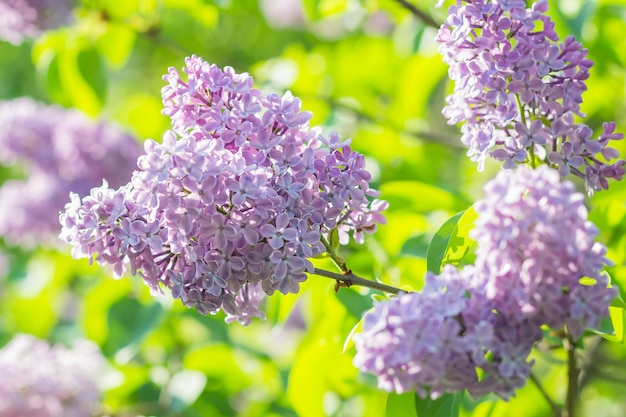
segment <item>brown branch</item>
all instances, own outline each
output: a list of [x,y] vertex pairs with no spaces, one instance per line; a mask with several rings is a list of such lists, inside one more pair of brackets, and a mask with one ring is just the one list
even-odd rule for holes
[[568,332],[566,337],[564,340],[564,347],[566,348],[568,359],[568,382],[565,408],[563,411],[562,417],[575,417],[575,411],[576,403],[579,391],[578,379],[579,377],[579,371],[576,356],[576,345],[577,343],[573,336]]
[[336,288],[343,287],[348,287],[354,285],[361,286],[378,290],[393,294],[397,294],[409,292],[398,288],[374,281],[357,276],[350,271],[345,274],[336,273],[316,268],[312,274],[336,280],[338,284]]
[[398,3],[408,10],[417,18],[423,22],[428,26],[438,29],[441,25],[436,21],[429,15],[412,4],[405,0],[396,0]]

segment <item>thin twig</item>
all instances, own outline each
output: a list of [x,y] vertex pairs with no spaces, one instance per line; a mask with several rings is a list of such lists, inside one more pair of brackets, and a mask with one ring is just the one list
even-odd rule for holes
[[395,0],[405,8],[410,11],[413,15],[424,22],[428,26],[438,29],[441,25],[437,22],[429,15],[412,4],[405,0]]
[[568,361],[568,381],[566,401],[565,409],[563,412],[562,417],[574,417],[576,402],[578,394],[578,381],[579,371],[577,366],[576,351],[576,342],[571,334],[568,331],[567,336],[564,340],[564,344],[567,351]]
[[585,385],[590,382],[591,377],[598,375],[599,365],[603,359],[600,348],[604,339],[597,335],[595,338],[591,339],[591,343],[584,349],[585,356],[582,357],[579,376],[579,390],[582,390]]
[[335,280],[342,286],[348,287],[354,285],[361,286],[378,290],[393,294],[398,294],[404,292],[410,292],[398,288],[360,277],[349,271],[346,275],[315,268],[313,274]]
[[562,412],[561,407],[558,406],[552,399],[542,385],[538,378],[531,372],[530,375],[530,379],[536,386],[546,401],[547,401],[551,408],[555,417],[561,417]]

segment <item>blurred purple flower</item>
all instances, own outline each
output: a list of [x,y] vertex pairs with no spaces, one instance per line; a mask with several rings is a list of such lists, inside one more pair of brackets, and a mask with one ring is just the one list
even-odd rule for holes
[[0,39],[4,40],[17,45],[27,38],[35,38],[40,35],[43,31],[61,26],[68,23],[71,19],[71,1],[67,0],[0,0]]
[[75,342],[71,349],[58,345],[52,347],[46,342],[29,335],[19,334],[0,350],[0,417],[89,417],[99,413],[101,394],[97,384],[100,373],[104,367],[105,361],[97,346],[86,340]]
[[92,121],[77,111],[41,104],[29,98],[20,98],[0,103],[0,124],[4,127],[0,132],[0,164],[23,170],[25,179],[10,178],[0,186],[0,234],[10,243],[28,247],[38,244],[58,244],[56,237],[60,231],[57,214],[62,211],[71,190],[83,196],[105,179],[113,186],[121,186],[133,170],[141,147],[132,137],[114,125]]

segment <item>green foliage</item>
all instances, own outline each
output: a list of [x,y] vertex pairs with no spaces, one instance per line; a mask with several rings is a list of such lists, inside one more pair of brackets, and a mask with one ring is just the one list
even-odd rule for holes
[[[162,76],[170,66],[182,68],[184,57],[195,53],[216,64],[252,73],[259,87],[274,91],[292,90],[324,131],[337,130],[365,155],[382,198],[390,202],[386,224],[362,245],[339,246],[338,234],[332,234],[329,245],[359,275],[410,290],[420,289],[425,271],[439,272],[446,263],[461,266],[472,261],[475,245],[469,236],[476,215],[470,204],[482,195],[481,187],[500,167],[488,164],[481,174],[467,157],[457,128],[446,124],[440,113],[450,88],[447,69],[436,52],[435,33],[395,1],[302,0],[304,15],[285,27],[275,26],[262,6],[275,0],[158,1],[154,0],[82,0],[74,10],[75,22],[18,46],[0,42],[0,99],[25,95],[116,121],[141,139],[160,139],[170,123],[161,113]],[[14,248],[0,241],[9,266],[0,277],[0,346],[17,333],[24,332],[64,343],[83,336],[99,344],[109,365],[102,415],[122,416],[361,417],[400,416],[545,417],[551,411],[535,386],[529,383],[508,403],[491,396],[474,401],[460,394],[425,401],[412,393],[397,395],[380,392],[371,377],[359,374],[352,364],[352,334],[362,326],[362,317],[380,294],[352,287],[334,290],[334,281],[311,276],[298,295],[274,295],[266,303],[268,320],[245,327],[224,324],[224,315],[204,317],[168,297],[155,298],[136,276],[114,280],[110,271],[71,259],[68,248]],[[617,0],[549,2],[560,35],[576,34],[595,62],[582,107],[592,128],[599,130],[603,120],[616,120],[620,131],[626,130],[626,6]],[[581,415],[626,416],[622,385],[626,359],[625,304],[617,300],[599,329],[586,335],[582,347],[592,360],[584,364]],[[626,297],[626,184],[616,185],[589,198],[590,214],[615,265],[608,269],[615,287]],[[536,372],[550,396],[562,399],[565,368],[560,348],[542,345],[534,355]],[[446,11],[434,8],[435,0],[411,2],[442,22]],[[0,167],[0,184],[16,174],[28,174],[20,167]],[[334,271],[329,259],[318,259],[315,264]],[[287,21],[286,8],[278,20]],[[626,141],[618,146],[624,155]]]
[[462,393],[456,394],[445,394],[435,400],[428,398],[422,398],[418,395],[414,393],[407,393],[403,394],[390,394],[387,401],[386,410],[386,417],[393,417],[399,416],[408,417],[457,417],[459,416]]

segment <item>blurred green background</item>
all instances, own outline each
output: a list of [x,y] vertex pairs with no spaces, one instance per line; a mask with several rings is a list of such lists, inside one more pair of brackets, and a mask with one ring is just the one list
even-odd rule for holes
[[[382,197],[390,202],[386,224],[363,244],[340,249],[354,273],[408,289],[420,288],[426,268],[426,250],[433,234],[452,214],[465,209],[482,194],[482,186],[500,167],[494,164],[479,174],[459,142],[458,126],[447,126],[440,110],[452,86],[434,40],[436,33],[395,0],[84,0],[74,7],[74,23],[17,46],[0,41],[0,100],[27,95],[44,102],[78,108],[93,117],[117,122],[141,140],[160,139],[170,122],[161,113],[162,77],[170,66],[182,68],[185,57],[195,53],[210,62],[254,75],[257,87],[267,92],[291,90],[314,115],[312,124],[352,139],[353,147],[364,154]],[[121,416],[361,417],[385,416],[387,395],[375,389],[375,379],[358,373],[352,365],[353,348],[343,344],[363,312],[373,304],[370,292],[355,288],[343,288],[336,294],[332,280],[311,276],[297,296],[274,295],[267,302],[268,320],[245,327],[224,323],[222,315],[205,317],[167,298],[154,298],[137,276],[114,280],[111,272],[71,258],[68,248],[19,248],[0,242],[7,270],[0,278],[0,346],[22,331],[60,343],[84,336],[99,344],[110,365],[103,379],[106,387],[102,415]],[[615,120],[623,133],[626,129],[626,1],[550,1],[550,13],[562,38],[571,33],[587,47],[594,62],[583,107],[590,127],[598,129],[603,121]],[[626,416],[626,350],[623,344],[623,311],[617,309],[613,318],[617,343],[590,336],[581,354],[586,368],[581,397],[581,416]],[[592,220],[602,229],[601,240],[609,246],[613,280],[626,288],[626,193],[624,184],[616,184],[589,199]],[[550,408],[531,382],[508,404],[490,396],[476,402],[464,399],[462,416],[550,416]],[[535,370],[548,392],[561,401],[565,392],[565,356],[558,350],[538,348]],[[413,0],[413,4],[442,23],[446,8],[434,9],[434,0]]]

